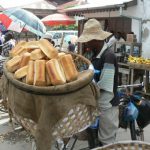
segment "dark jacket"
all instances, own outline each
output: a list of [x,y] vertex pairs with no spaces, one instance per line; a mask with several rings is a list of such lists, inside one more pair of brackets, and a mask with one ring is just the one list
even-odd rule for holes
[[[95,69],[98,70],[102,70],[104,66],[105,63],[114,64],[115,69],[114,82],[113,90],[114,94],[114,98],[109,102],[113,105],[111,106],[117,106],[119,104],[119,100],[117,94],[118,96],[117,92],[118,80],[118,66],[117,59],[115,54],[111,48],[107,48],[107,50],[105,50],[101,56],[101,58],[94,58],[92,59],[92,63]],[[99,80],[100,74],[99,75],[95,75],[94,78],[97,83]]]

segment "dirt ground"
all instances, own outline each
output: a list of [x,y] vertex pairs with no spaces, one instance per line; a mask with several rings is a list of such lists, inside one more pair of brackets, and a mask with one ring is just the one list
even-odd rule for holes
[[[34,150],[32,149],[33,145],[33,137],[26,131],[25,131],[14,119],[13,124],[9,122],[9,118],[8,114],[0,111],[0,150]],[[119,141],[130,140],[130,135],[129,130],[119,129],[116,140]],[[79,150],[88,147],[87,141],[77,141],[76,145],[75,146],[74,150]],[[150,125],[144,129],[145,141],[150,143]],[[55,146],[53,143],[52,150],[56,150]]]

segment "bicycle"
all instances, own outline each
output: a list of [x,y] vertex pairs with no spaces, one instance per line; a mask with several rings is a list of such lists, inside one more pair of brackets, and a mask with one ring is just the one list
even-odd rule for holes
[[[120,102],[119,109],[120,107],[119,125],[120,127],[125,128],[129,127],[131,136],[132,141],[133,140],[137,140],[144,141],[144,127],[145,127],[150,123],[150,119],[144,119],[143,117],[143,113],[145,113],[141,107],[145,107],[141,105],[144,103],[147,103],[149,106],[147,110],[148,111],[150,112],[150,102],[148,101],[143,97],[139,93],[135,92],[132,94],[129,89],[131,87],[143,87],[143,84],[135,84],[133,85],[126,85],[118,86],[118,88],[125,89],[125,91],[119,91],[118,94],[119,94]],[[124,119],[128,116],[125,116],[125,111],[130,111],[128,110],[126,110],[130,103],[133,104],[133,108],[134,106],[137,111],[135,116],[135,114],[131,114],[130,119]],[[142,123],[144,120],[145,124]],[[128,112],[126,112],[127,115]]]
[[[150,117],[147,121],[146,119],[146,123],[143,125],[140,123],[142,122],[140,116],[142,112],[141,113],[140,105],[142,105],[142,102],[146,102],[146,101],[140,94],[135,92],[135,93],[131,94],[129,88],[132,87],[143,87],[143,84],[136,84],[132,85],[126,85],[118,86],[118,89],[123,89],[123,92],[122,90],[118,91],[120,102],[119,108],[122,108],[118,110],[121,111],[118,113],[122,113],[127,107],[130,102],[132,102],[135,107],[138,111],[138,113],[136,117],[131,119],[132,120],[124,120],[125,118],[127,116],[121,116],[123,117],[122,120],[119,120],[119,124],[121,124],[121,121],[125,124],[123,128],[128,128],[130,129],[131,139],[133,140],[137,140],[144,141],[144,132],[143,128],[150,123]],[[73,150],[77,140],[78,140],[78,138],[75,134],[73,137],[71,137],[69,141],[64,145],[63,150]],[[98,117],[95,122],[95,123],[90,126],[90,129],[91,127],[93,131],[94,129],[94,134],[98,134],[99,128],[99,123],[100,117]],[[99,139],[95,139],[96,144],[98,142],[97,140]],[[56,144],[57,149],[59,149],[57,144],[59,143]],[[150,112],[150,107],[149,108],[149,114]],[[150,102],[149,101],[149,106],[150,106]],[[118,126],[120,127],[122,126]]]

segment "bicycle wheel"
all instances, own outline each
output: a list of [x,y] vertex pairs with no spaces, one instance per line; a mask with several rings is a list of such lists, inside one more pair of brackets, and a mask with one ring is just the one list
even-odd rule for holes
[[142,129],[137,126],[135,125],[137,125],[136,122],[137,121],[130,121],[130,129],[131,139],[134,140],[144,141],[144,133],[143,129]]
[[135,125],[135,121],[130,121],[129,123],[130,127],[130,132],[132,141],[133,140],[137,140],[136,131]]
[[138,141],[144,141],[144,133],[143,129],[142,129],[138,127],[136,130],[136,136]]

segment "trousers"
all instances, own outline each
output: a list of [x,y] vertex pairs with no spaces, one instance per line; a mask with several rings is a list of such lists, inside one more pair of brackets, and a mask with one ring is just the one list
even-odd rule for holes
[[109,92],[103,91],[101,91],[100,97],[98,101],[98,106],[101,114],[100,117],[99,127],[99,131],[98,135],[99,139],[103,145],[109,144],[114,142],[116,138],[117,130],[118,132],[119,120],[119,110],[118,106],[112,106],[110,102],[113,96],[113,94]]
[[99,131],[98,135],[99,139],[103,145],[109,144],[115,142],[116,138],[117,130],[118,132],[119,117],[118,118],[119,114],[119,111],[118,106],[114,106],[112,107],[101,111],[100,120],[99,127]]

